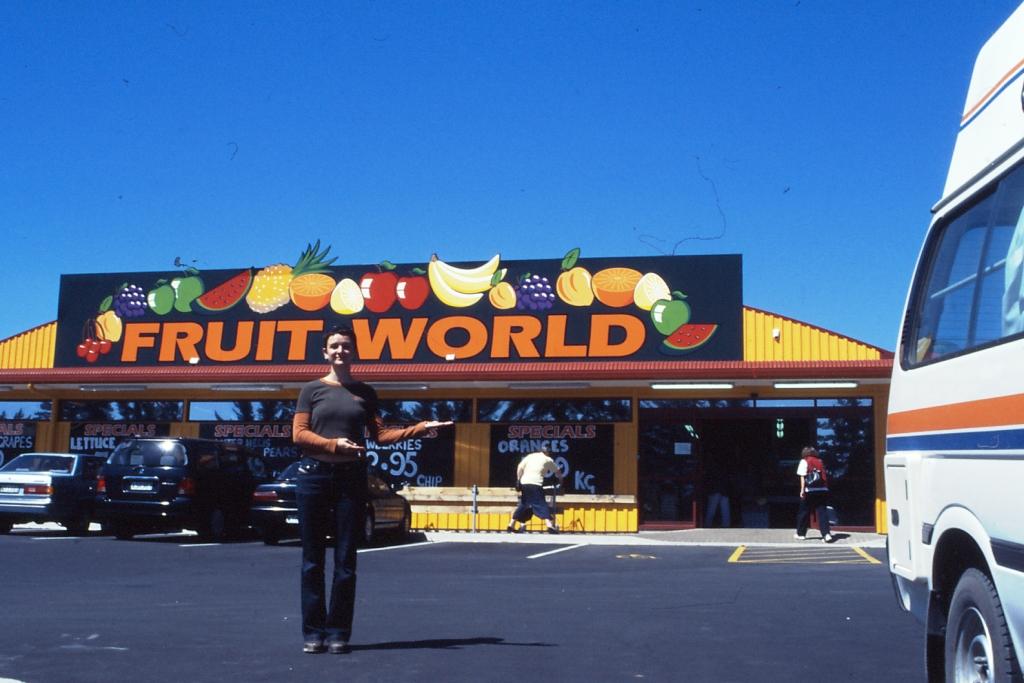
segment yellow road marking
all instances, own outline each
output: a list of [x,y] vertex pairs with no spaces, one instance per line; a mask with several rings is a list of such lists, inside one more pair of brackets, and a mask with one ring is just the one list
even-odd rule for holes
[[746,549],[746,546],[738,546],[732,554],[728,560],[729,563],[734,563],[738,562],[740,557]]
[[881,564],[881,561],[875,558],[861,548],[857,546],[851,546],[855,551],[866,559],[873,564]]

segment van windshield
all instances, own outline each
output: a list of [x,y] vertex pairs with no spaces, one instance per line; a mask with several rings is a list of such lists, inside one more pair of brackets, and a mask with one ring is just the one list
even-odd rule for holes
[[174,467],[183,466],[186,462],[185,448],[180,443],[170,440],[162,441],[135,441],[123,443],[116,447],[107,462],[114,465],[141,466],[146,467]]

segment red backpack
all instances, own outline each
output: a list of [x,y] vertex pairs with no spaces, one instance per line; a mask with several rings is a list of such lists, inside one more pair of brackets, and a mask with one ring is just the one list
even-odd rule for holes
[[807,456],[805,459],[807,463],[807,471],[804,477],[805,486],[804,489],[807,492],[820,492],[828,490],[828,482],[826,469],[821,459],[814,456]]

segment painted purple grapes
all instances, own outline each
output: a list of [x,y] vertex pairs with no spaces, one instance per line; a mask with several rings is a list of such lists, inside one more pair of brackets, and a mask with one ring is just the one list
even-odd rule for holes
[[146,292],[140,287],[133,284],[128,284],[119,290],[114,299],[113,306],[115,312],[120,318],[125,319],[139,317],[147,311]]
[[556,296],[547,277],[535,274],[522,279],[515,288],[517,300],[516,305],[517,310],[533,310],[540,311],[550,309],[555,301]]

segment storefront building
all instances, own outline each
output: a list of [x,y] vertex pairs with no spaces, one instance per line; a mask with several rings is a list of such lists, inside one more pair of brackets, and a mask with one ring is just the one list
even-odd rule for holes
[[575,249],[560,260],[503,261],[497,256],[482,264],[448,264],[434,257],[423,265],[335,266],[315,244],[295,264],[227,271],[63,275],[57,320],[0,342],[0,459],[30,450],[104,453],[131,435],[189,435],[245,442],[276,468],[298,456],[291,442],[291,418],[300,385],[324,374],[321,334],[339,323],[355,330],[359,360],[354,374],[377,387],[385,422],[454,419],[456,428],[386,447],[369,443],[370,466],[388,479],[405,483],[418,528],[503,529],[512,503],[515,465],[522,453],[543,449],[557,459],[567,476],[559,502],[559,522],[566,530],[605,532],[718,525],[704,509],[713,488],[728,495],[732,526],[793,526],[798,501],[795,471],[801,447],[817,444],[830,468],[834,501],[844,527],[885,531],[884,492],[881,469],[891,353],[832,332],[742,304],[742,259],[739,255],[583,259]]

